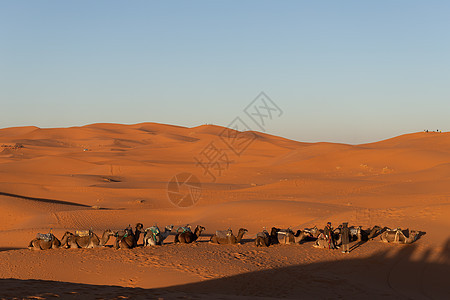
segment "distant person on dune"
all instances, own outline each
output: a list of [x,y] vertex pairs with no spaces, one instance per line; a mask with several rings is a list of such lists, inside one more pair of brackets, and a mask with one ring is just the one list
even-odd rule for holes
[[326,241],[327,239],[329,249],[335,249],[334,241],[333,236],[333,230],[331,225],[331,221],[330,223],[329,221],[324,229],[324,233]]
[[350,232],[348,227],[348,223],[343,223],[343,225],[341,231],[342,250],[342,253],[349,253],[349,240]]

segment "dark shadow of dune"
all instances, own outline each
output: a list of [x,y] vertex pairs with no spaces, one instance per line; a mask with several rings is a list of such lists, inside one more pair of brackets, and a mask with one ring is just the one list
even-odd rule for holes
[[190,284],[160,289],[156,291],[210,294],[222,294],[232,296],[249,296],[300,299],[445,299],[450,291],[447,281],[450,275],[450,265],[448,261],[430,262],[427,253],[419,260],[411,259],[415,249],[415,245],[409,245],[401,248],[398,252],[388,251],[381,252],[369,258],[353,259],[345,259],[337,261],[316,263],[265,270]]
[[[47,203],[58,204],[69,205],[74,206],[91,208],[91,206],[73,202],[59,200],[44,198],[32,197],[15,194],[10,193],[0,192],[0,196],[5,196],[10,197],[23,199],[27,200],[36,201]],[[103,208],[98,208],[101,209],[105,209]]]
[[339,260],[298,265],[252,272],[194,283],[155,289],[131,288],[115,286],[96,285],[40,280],[0,279],[0,295],[2,299],[24,298],[47,299],[58,297],[64,299],[214,299],[227,299],[265,297],[299,299],[446,299],[450,292],[448,281],[450,277],[450,239],[445,242],[436,259],[430,261],[432,249],[420,253],[414,257],[416,246],[410,245],[394,247],[365,258],[352,258],[348,256]]

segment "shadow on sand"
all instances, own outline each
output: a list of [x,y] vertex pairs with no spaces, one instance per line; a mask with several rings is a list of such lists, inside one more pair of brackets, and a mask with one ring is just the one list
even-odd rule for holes
[[22,248],[7,247],[3,248],[0,248],[0,252],[14,250],[24,249]]
[[2,299],[23,298],[47,299],[57,297],[65,299],[168,299],[180,298],[193,299],[210,299],[214,298],[229,299],[252,297],[264,297],[306,299],[446,299],[450,293],[448,278],[450,278],[450,238],[439,252],[431,249],[414,254],[417,248],[414,244],[410,245],[397,245],[387,250],[366,258],[352,258],[346,255],[346,259],[284,267],[253,272],[227,277],[202,281],[195,283],[155,289],[130,288],[115,286],[108,286],[37,280],[0,279],[0,295]]
[[0,192],[0,196],[3,196],[17,198],[41,202],[56,204],[70,205],[72,206],[85,207],[89,208],[91,206],[78,203],[65,201],[52,199],[32,197],[15,194],[10,193]]

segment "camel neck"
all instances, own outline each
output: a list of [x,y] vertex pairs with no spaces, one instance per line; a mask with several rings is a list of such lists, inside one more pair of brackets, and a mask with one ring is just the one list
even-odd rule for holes
[[100,244],[102,246],[104,245],[109,241],[110,237],[109,233],[105,232],[104,232],[101,239]]
[[243,236],[245,233],[245,231],[240,231],[238,234],[237,238],[236,239],[238,243],[242,240]]

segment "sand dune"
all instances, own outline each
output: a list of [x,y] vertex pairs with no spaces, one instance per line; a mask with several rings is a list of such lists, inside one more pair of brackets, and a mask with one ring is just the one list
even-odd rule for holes
[[[291,278],[269,269],[283,268],[295,275],[299,272],[294,266],[304,266],[312,271],[310,285],[318,292],[321,282],[339,285],[330,278],[323,278],[320,268],[336,268],[344,258],[340,254],[312,248],[310,244],[289,247],[279,246],[264,250],[256,249],[250,240],[264,227],[278,226],[299,229],[316,225],[323,227],[327,220],[336,225],[345,221],[366,227],[375,225],[415,229],[427,232],[414,244],[416,256],[427,255],[427,263],[442,276],[448,273],[448,251],[450,204],[450,133],[412,133],[373,143],[354,145],[327,143],[304,143],[257,132],[248,132],[240,136],[240,142],[252,140],[241,154],[228,146],[223,138],[228,129],[219,126],[205,125],[191,128],[153,123],[132,124],[95,124],[79,127],[43,129],[35,127],[0,128],[0,238],[0,249],[24,249],[37,232],[53,231],[59,238],[67,230],[91,228],[99,234],[106,229],[122,229],[129,224],[141,222],[146,226],[172,224],[176,226],[202,224],[207,230],[199,245],[171,245],[155,249],[138,249],[122,252],[110,249],[45,251],[35,253],[28,250],[3,251],[0,267],[1,278],[18,278],[6,282],[12,289],[27,285],[30,279],[54,280],[81,285],[116,285],[124,287],[158,288],[176,286],[180,288],[152,290],[168,297],[207,292],[215,295],[293,297],[300,289],[290,289],[285,293],[276,294],[269,286],[260,285],[244,292],[229,288],[230,282],[248,281],[247,273],[263,280],[276,276],[275,283]],[[375,267],[384,257],[382,253],[398,253],[385,261],[394,265],[413,258],[402,257],[402,248],[371,241],[357,248],[351,254],[352,275],[356,278],[365,272],[358,269],[359,264],[375,270],[370,283],[358,282],[377,298],[439,298],[445,291],[441,284],[431,293],[422,290],[408,291],[399,271],[394,275],[389,267]],[[167,192],[169,180],[181,172],[193,173],[201,182],[201,196],[193,207],[181,208],[171,203]],[[215,230],[230,228],[236,231],[242,226],[249,230],[245,245],[231,247],[203,244]],[[221,170],[211,169],[214,179],[197,162],[206,159],[211,144],[221,152]],[[61,261],[68,259],[77,260],[85,257],[95,265],[95,271],[89,270],[84,263],[73,263],[73,272],[62,271]],[[396,278],[399,288],[387,285],[382,277],[388,273]],[[39,261],[43,268],[35,267],[23,273],[31,261]],[[338,272],[332,275],[345,281],[347,289],[355,287]],[[58,271],[52,271],[44,266],[58,260]],[[427,272],[428,264],[413,264],[421,272]],[[148,293],[144,290],[117,290],[115,292]],[[225,259],[222,271],[218,273],[216,263]],[[336,293],[346,298],[352,295],[342,290]],[[67,293],[67,285],[63,283],[58,292]],[[363,289],[356,288],[354,296],[365,294]],[[432,283],[408,276],[423,285]],[[193,260],[189,256],[203,257],[201,262]],[[120,275],[110,275],[114,269],[121,270]],[[331,295],[326,293],[318,298],[326,298]],[[212,290],[214,285],[219,287],[216,293]]]

